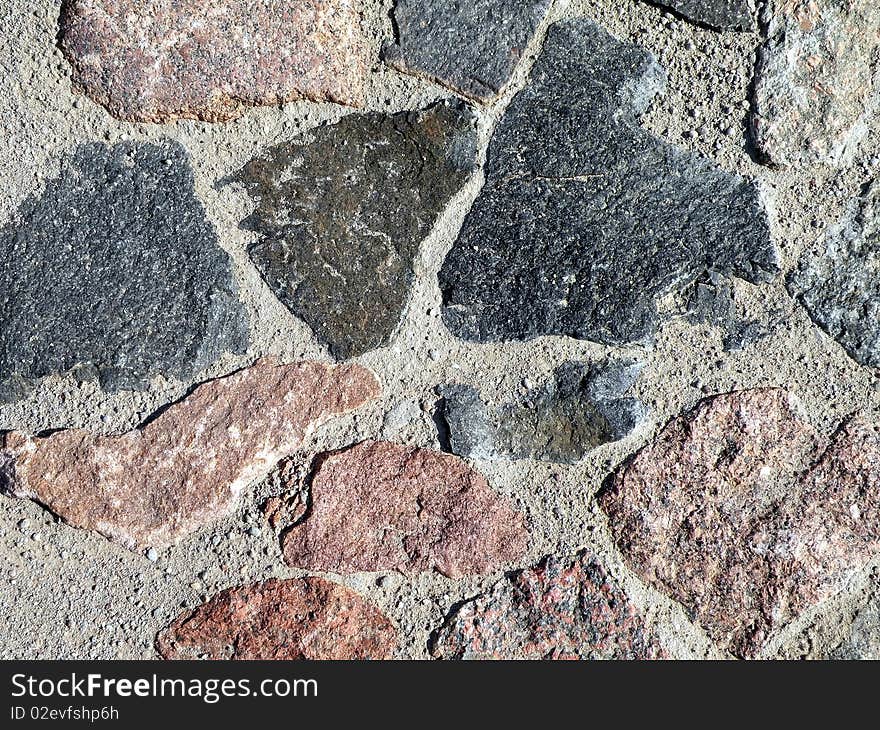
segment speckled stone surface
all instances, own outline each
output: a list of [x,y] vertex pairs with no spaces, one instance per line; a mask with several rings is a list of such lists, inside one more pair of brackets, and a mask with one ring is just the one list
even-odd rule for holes
[[628,394],[642,367],[631,360],[595,364],[568,362],[557,367],[549,381],[542,386],[530,389],[524,396],[493,408],[485,403],[474,387],[458,384],[441,386],[437,391],[442,397],[442,415],[448,428],[451,452],[467,457],[482,459],[512,458],[544,460],[564,464],[574,464],[593,448],[626,437],[647,414],[647,406]]
[[300,445],[306,433],[332,416],[354,409],[379,394],[375,376],[361,366],[331,366],[307,362],[282,366],[266,358],[247,369],[197,387],[188,397],[164,410],[135,431],[118,436],[99,436],[83,430],[62,430],[42,438],[15,432],[3,434],[0,449],[0,487],[14,496],[36,499],[73,526],[95,531],[130,548],[164,547],[226,514],[242,490],[259,477],[265,476],[277,462]]
[[876,427],[858,419],[847,421],[829,441],[795,415],[785,391],[770,389],[737,392],[704,400],[694,411],[672,421],[656,439],[621,468],[599,497],[615,540],[630,566],[639,576],[682,603],[689,612],[723,648],[738,656],[756,656],[776,631],[839,590],[846,578],[877,556],[880,545],[880,440]]
[[224,590],[194,610],[183,613],[156,638],[158,651],[164,659],[300,660],[359,660],[392,658],[396,643],[396,632],[390,621],[376,608],[349,589],[318,577],[306,577],[289,580],[269,580],[263,583]]
[[248,107],[277,104],[301,98],[361,106],[368,59],[367,44],[361,32],[358,4],[353,0],[166,0],[64,0],[60,23],[60,46],[73,68],[73,84],[116,117],[129,121],[166,122],[180,117],[220,122],[237,117]]
[[156,375],[187,380],[214,362],[223,352],[244,352],[249,332],[228,255],[219,247],[216,233],[195,193],[188,155],[179,144],[165,140],[158,144],[128,142],[109,147],[99,143],[79,146],[63,163],[60,177],[49,180],[40,193],[25,200],[0,233],[0,402],[20,398],[45,376],[71,372],[81,380],[97,379],[106,390],[144,389]]
[[851,159],[858,144],[868,131],[866,122],[876,112],[880,99],[878,72],[880,68],[880,8],[875,0],[770,0],[766,6],[767,40],[761,52],[755,87],[755,111],[752,118],[753,138],[760,154],[775,165],[788,166],[820,164],[841,165]]
[[664,658],[665,651],[657,639],[645,625],[645,621],[607,570],[590,555],[583,553],[573,558],[547,558],[534,568],[516,572],[498,583],[486,593],[455,608],[444,625],[432,638],[432,655],[442,659],[604,659],[627,660]]
[[439,213],[475,169],[476,130],[474,114],[463,102],[440,102],[424,110],[390,115],[375,113],[348,116],[336,124],[315,129],[305,136],[267,150],[226,181],[241,183],[257,202],[257,210],[241,223],[243,229],[257,233],[257,240],[247,252],[271,288],[290,311],[303,319],[338,359],[353,357],[386,344],[395,332],[405,309],[413,276],[413,260]]
[[732,30],[743,31],[750,30],[754,25],[751,0],[649,0],[654,4],[666,7],[697,23],[705,25],[715,29],[728,31]]
[[709,269],[759,282],[771,279],[778,270],[776,252],[770,240],[768,220],[756,185],[713,166],[709,161],[660,140],[639,126],[639,118],[664,83],[664,73],[650,54],[636,46],[619,41],[586,18],[553,25],[526,88],[514,97],[489,145],[485,184],[440,272],[445,322],[455,336],[479,342],[529,339],[554,333],[613,345],[651,338],[659,324],[656,299],[683,288]]
[[426,76],[468,97],[481,101],[490,101],[496,97],[510,79],[528,44],[552,4],[550,0],[473,0],[469,2],[451,3],[444,0],[397,0],[393,13],[397,42],[387,44],[382,55],[391,66],[408,73]]
[[381,442],[365,442],[338,452],[319,456],[311,479],[309,509],[304,520],[287,531],[283,538],[283,551],[286,562],[293,567],[324,572],[393,571],[410,574],[433,570],[451,578],[494,572],[525,554],[529,537],[523,517],[507,500],[493,492],[485,478],[457,457],[426,449]]

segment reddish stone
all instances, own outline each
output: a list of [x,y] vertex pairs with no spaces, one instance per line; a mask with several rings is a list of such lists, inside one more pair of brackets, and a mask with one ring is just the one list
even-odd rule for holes
[[267,358],[235,374],[200,385],[187,398],[169,407],[139,429],[119,436],[99,436],[83,430],[60,431],[45,437],[32,437],[19,433],[6,433],[0,442],[0,482],[15,496],[31,498],[43,504],[75,527],[94,530],[130,548],[166,546],[227,513],[244,487],[263,476],[283,457],[299,446],[307,433],[331,416],[354,409],[379,394],[376,379],[369,371],[355,365],[333,367],[311,361],[282,366]]
[[263,583],[224,590],[193,611],[184,613],[157,637],[157,649],[164,659],[191,659],[196,658],[250,660],[355,660],[392,658],[396,644],[396,632],[392,624],[379,610],[345,587],[316,577],[288,580],[269,580]]
[[880,535],[880,441],[876,428],[856,419],[844,425],[829,443],[793,413],[786,392],[771,389],[740,392],[706,399],[692,412],[671,422],[655,441],[622,467],[598,500],[609,517],[613,537],[636,574],[682,603],[715,641],[734,654],[747,657],[757,655],[775,630],[837,591],[848,575],[877,555]]
[[433,570],[450,577],[493,572],[524,554],[529,540],[522,515],[490,488],[485,478],[455,456],[426,449],[401,446],[384,442],[365,442],[341,451],[323,455],[317,462],[311,484],[311,502],[307,518],[283,536],[284,557],[291,566],[320,571],[349,572],[395,570],[407,574]]
[[163,122],[182,117],[221,122],[239,116],[246,107],[278,104],[302,98],[361,106],[367,63],[367,48],[354,0],[92,0],[70,0],[62,5],[60,47],[73,67],[73,84],[121,120]]
[[631,603],[616,582],[593,557],[583,553],[572,559],[547,558],[535,568],[518,572],[499,582],[487,593],[459,607],[436,634],[432,646],[434,657],[446,659],[653,659],[665,657],[665,652],[645,625],[644,618]]

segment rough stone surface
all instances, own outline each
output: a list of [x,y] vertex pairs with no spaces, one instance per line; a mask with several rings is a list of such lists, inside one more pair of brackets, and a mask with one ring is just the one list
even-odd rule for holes
[[880,183],[874,182],[866,188],[861,198],[843,221],[829,230],[819,246],[806,254],[799,266],[788,277],[788,289],[805,307],[813,320],[833,338],[837,340],[856,361],[866,366],[880,367],[880,283],[876,274],[880,268]]
[[63,165],[61,176],[49,181],[41,195],[25,200],[0,235],[0,401],[22,397],[33,383],[48,375],[73,371],[81,379],[98,378],[105,390],[143,389],[156,374],[187,380],[212,363],[224,351],[243,352],[247,341],[247,323],[227,254],[218,246],[217,236],[195,194],[188,155],[179,144],[168,141],[157,144],[126,142],[110,147],[100,144],[81,145]]
[[534,568],[517,572],[498,583],[488,592],[456,608],[445,624],[433,637],[432,652],[437,659],[603,659],[626,660],[663,658],[666,652],[645,625],[644,618],[631,603],[618,584],[594,558],[584,553],[572,559],[550,557]]
[[468,97],[485,102],[493,100],[509,81],[529,42],[551,6],[551,0],[475,0],[465,3],[457,3],[417,0],[397,0],[393,15],[397,35],[396,42],[384,48],[384,58],[392,66],[404,72],[426,76]]
[[317,577],[305,577],[291,580],[269,580],[263,583],[225,590],[191,612],[185,612],[157,637],[157,648],[164,659],[301,660],[363,660],[392,658],[396,643],[396,632],[390,621],[378,610],[352,591],[342,586]]
[[807,165],[820,163],[838,165],[848,162],[867,130],[866,120],[876,111],[880,97],[878,70],[880,66],[880,8],[875,0],[770,0],[766,8],[767,40],[761,52],[755,91],[755,111],[752,121],[753,135],[759,153],[771,162],[783,166]]
[[770,389],[738,392],[705,400],[691,413],[674,420],[656,439],[619,470],[600,495],[615,540],[634,572],[681,603],[723,648],[739,656],[755,656],[775,631],[839,590],[845,579],[877,554],[880,543],[880,440],[877,429],[858,419],[846,422],[829,442],[796,416],[784,391]]
[[273,291],[290,310],[305,321],[338,359],[355,356],[386,344],[396,330],[408,300],[413,274],[413,259],[441,210],[474,171],[476,140],[474,114],[461,102],[442,102],[422,111],[387,115],[376,113],[348,116],[335,125],[314,129],[307,135],[266,151],[228,181],[242,183],[259,204],[255,212],[242,222],[243,229],[257,233],[259,238],[249,249],[250,256]]
[[844,640],[831,654],[831,658],[846,660],[868,660],[875,661],[880,660],[880,603],[876,602],[863,607],[857,614]]
[[707,270],[743,277],[755,283],[770,279],[777,271],[776,253],[769,237],[768,222],[756,185],[715,167],[707,160],[664,143],[639,126],[638,118],[663,85],[664,73],[647,52],[613,38],[590,21],[583,19],[553,25],[526,88],[513,99],[490,144],[485,184],[439,274],[446,324],[454,334],[466,340],[499,341],[559,334],[615,345],[649,338],[658,327],[657,298],[688,285]]
[[393,571],[410,574],[433,570],[449,577],[489,573],[522,556],[529,540],[522,515],[491,489],[485,479],[457,457],[430,450],[382,442],[366,442],[318,458],[310,486],[310,504],[306,519],[284,534],[283,549],[286,562],[293,567],[326,572]]
[[564,464],[575,464],[592,448],[626,437],[647,413],[647,408],[638,400],[627,395],[642,367],[631,360],[593,365],[579,362],[567,362],[556,369],[551,380],[541,387],[531,389],[522,399],[506,403],[494,409],[487,405],[475,388],[461,384],[442,386],[437,390],[442,397],[443,417],[448,428],[451,451],[461,456],[484,459],[503,458],[544,460]]
[[718,30],[735,30],[744,31],[751,30],[754,24],[752,14],[750,0],[647,0],[653,4],[664,6],[695,22],[705,25]]
[[60,47],[73,68],[73,84],[116,117],[127,121],[164,122],[181,117],[221,122],[239,116],[247,107],[278,104],[302,98],[361,106],[369,52],[361,32],[357,4],[350,0],[214,0],[64,0],[61,13]]
[[44,437],[31,437],[18,432],[6,433],[0,446],[0,485],[13,496],[33,498],[76,527],[94,530],[130,548],[166,546],[226,514],[243,488],[267,473],[280,459],[295,449],[312,429],[333,415],[347,412],[379,394],[375,376],[359,366],[331,366],[307,362],[283,366],[267,359],[225,378],[202,384],[183,400],[165,409],[137,430],[118,436],[101,436],[81,430],[63,430]]

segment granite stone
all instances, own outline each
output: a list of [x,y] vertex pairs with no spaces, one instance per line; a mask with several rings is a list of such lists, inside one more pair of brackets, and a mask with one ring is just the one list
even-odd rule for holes
[[753,28],[752,8],[750,0],[647,0],[650,2],[668,8],[694,22],[717,30],[730,31],[747,31]]

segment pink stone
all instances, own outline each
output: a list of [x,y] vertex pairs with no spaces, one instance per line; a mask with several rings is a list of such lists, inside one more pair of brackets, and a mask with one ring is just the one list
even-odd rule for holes
[[130,121],[166,122],[180,117],[222,122],[239,116],[248,106],[273,105],[303,98],[361,106],[368,58],[355,0],[116,0],[70,0],[62,5],[59,45],[72,66],[74,85],[118,118]]
[[379,387],[372,373],[357,365],[330,366],[309,361],[284,366],[266,359],[227,377],[205,383],[138,429],[119,436],[101,436],[82,430],[65,430],[40,438],[15,432],[5,434],[0,445],[0,475],[5,474],[6,487],[13,495],[38,501],[76,527],[94,530],[130,548],[167,546],[227,513],[244,487],[268,473],[279,460],[296,449],[311,430],[332,416],[350,411],[378,395]]
[[592,556],[583,553],[572,559],[548,558],[534,568],[518,572],[502,580],[488,592],[458,607],[432,639],[432,652],[435,657],[446,659],[653,659],[665,657],[665,652],[652,632],[647,629],[644,619],[616,582]]
[[522,515],[490,488],[485,478],[457,457],[423,448],[407,447],[385,442],[365,442],[341,451],[325,454],[317,460],[311,483],[311,505],[306,518],[283,536],[284,559],[293,567],[341,573],[394,570],[407,574],[435,570],[448,577],[490,573],[523,555],[529,540]]
[[169,659],[188,659],[195,658],[253,660],[355,660],[392,658],[396,644],[396,632],[390,621],[376,608],[352,591],[340,585],[315,577],[289,580],[269,580],[264,583],[225,590],[191,612],[185,612],[157,637],[157,648],[162,657]]

